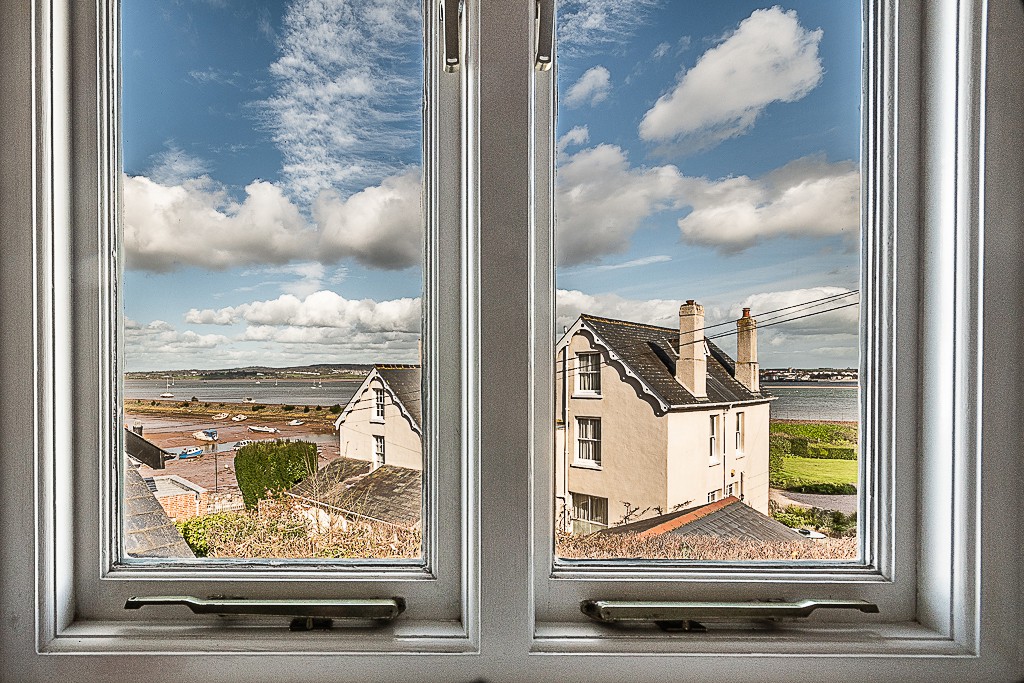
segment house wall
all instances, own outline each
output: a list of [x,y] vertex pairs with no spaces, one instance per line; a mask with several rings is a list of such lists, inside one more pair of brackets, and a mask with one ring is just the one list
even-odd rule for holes
[[[567,384],[569,397],[564,436],[568,456],[567,491],[607,498],[609,523],[614,524],[621,519],[625,511],[624,502],[641,509],[666,506],[666,469],[667,421],[658,417],[652,404],[640,397],[630,384],[621,380],[617,369],[608,363],[607,355],[602,355],[600,397],[584,398],[575,393],[575,353],[596,350],[585,335],[577,334],[569,342]],[[576,419],[580,416],[601,418],[601,469],[591,469],[574,464],[576,452]],[[651,510],[646,516],[656,514]],[[563,457],[560,451],[555,457]]]
[[[422,469],[422,442],[420,436],[413,429],[412,424],[394,402],[393,396],[379,376],[372,376],[349,402],[353,409],[340,425],[339,436],[340,455],[347,457],[372,462],[374,458],[374,435],[380,435],[385,437],[385,460],[387,464],[418,470]],[[374,402],[375,396],[374,388],[383,388],[385,392],[385,415],[382,422],[375,417]]]
[[[677,505],[689,507],[706,503],[709,492],[720,491],[718,498],[726,496],[728,484],[734,484],[734,495],[739,497],[742,492],[744,502],[760,512],[768,515],[768,403],[755,405],[735,406],[728,410],[721,408],[675,412],[668,416],[668,433],[667,512]],[[720,430],[716,441],[717,463],[711,465],[710,448],[710,418],[713,414],[719,416]],[[737,453],[735,435],[736,415],[740,412],[744,413],[743,453]]]
[[158,501],[171,521],[180,521],[201,515],[207,514],[208,501],[206,493],[197,494],[184,491],[180,494],[157,497]]

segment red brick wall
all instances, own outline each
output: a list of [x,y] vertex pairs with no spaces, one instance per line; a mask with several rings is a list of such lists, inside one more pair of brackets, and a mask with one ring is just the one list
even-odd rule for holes
[[158,500],[168,516],[173,521],[179,521],[207,513],[207,493],[199,494],[197,503],[197,494],[183,493],[178,495],[161,497]]

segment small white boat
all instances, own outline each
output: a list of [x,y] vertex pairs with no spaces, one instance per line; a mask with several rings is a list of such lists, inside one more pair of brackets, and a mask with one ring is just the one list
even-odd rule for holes
[[230,419],[233,421],[238,422],[243,421],[247,419],[247,416],[241,414],[237,414]]
[[217,430],[213,429],[207,429],[198,431],[192,433],[192,437],[199,440],[212,442],[218,440]]
[[249,444],[256,443],[252,440],[247,439],[236,442],[233,446],[236,450],[244,446],[251,445]]
[[198,456],[202,454],[203,450],[201,447],[189,447],[181,451],[178,456],[179,459],[185,459]]
[[276,428],[267,426],[258,426],[254,425],[248,427],[249,431],[265,433],[277,433],[280,431]]
[[254,398],[250,397],[245,397],[242,399],[242,403],[249,404],[255,404],[256,402]]
[[220,413],[215,415],[210,419],[215,420],[221,420],[226,418],[229,417],[229,413]]
[[174,394],[169,392],[165,392],[160,395],[160,398],[173,398]]
[[304,424],[304,420],[295,419],[290,421],[287,424],[290,426],[299,426]]

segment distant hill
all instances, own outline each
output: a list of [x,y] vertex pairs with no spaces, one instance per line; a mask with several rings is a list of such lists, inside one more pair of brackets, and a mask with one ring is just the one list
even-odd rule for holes
[[372,368],[373,364],[359,364],[343,363],[337,364],[324,363],[298,366],[276,367],[257,365],[234,368],[205,370],[191,369],[166,370],[124,373],[126,378],[131,379],[196,378],[203,379],[251,379],[261,377],[283,378],[292,377],[326,378],[336,376],[367,375]]

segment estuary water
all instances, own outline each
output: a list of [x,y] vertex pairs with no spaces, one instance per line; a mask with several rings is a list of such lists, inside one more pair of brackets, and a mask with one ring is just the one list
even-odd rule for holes
[[[177,380],[171,385],[162,380],[134,380],[126,379],[124,383],[124,397],[129,399],[187,401],[194,397],[200,402],[219,403],[240,403],[246,398],[251,398],[257,403],[320,406],[328,407],[337,404],[344,406],[354,394],[362,380],[328,380],[321,384],[308,380],[253,381],[227,380]],[[173,393],[173,398],[161,399],[160,394]]]
[[761,386],[767,392],[777,397],[771,404],[771,418],[778,419],[837,421],[857,422],[859,418],[859,393],[857,385],[819,384],[795,385],[775,385],[766,383]]

